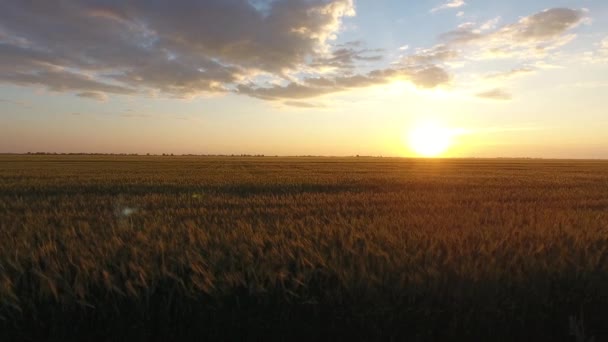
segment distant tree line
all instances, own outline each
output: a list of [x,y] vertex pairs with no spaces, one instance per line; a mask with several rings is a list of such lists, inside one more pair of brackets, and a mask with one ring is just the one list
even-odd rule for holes
[[[74,152],[69,153],[51,152],[28,152],[24,154],[31,155],[78,155],[101,156],[153,156],[176,156],[172,153],[153,154],[149,153],[144,154],[134,153],[96,153]],[[264,157],[267,155],[261,154],[181,154],[181,156],[189,156],[212,157]],[[278,157],[278,155],[274,155],[273,157]]]
[[99,156],[97,155],[112,156],[114,155],[119,156],[137,156],[140,154],[136,153],[92,153],[76,152],[70,153],[48,152],[28,152],[25,154],[30,155],[86,155]]
[[[155,154],[147,153],[143,154],[135,153],[96,153],[74,152],[69,153],[49,152],[27,152],[26,155],[73,155],[104,156],[176,156],[174,155],[180,156],[213,157],[280,157],[277,155],[266,156],[265,154],[179,154],[169,153]],[[349,156],[334,156],[334,157],[369,158],[382,158],[382,155],[377,156],[367,155],[353,155]],[[288,157],[305,157],[314,158],[323,157],[325,156],[313,155],[294,155]],[[5,153],[8,154],[21,154],[19,153]]]

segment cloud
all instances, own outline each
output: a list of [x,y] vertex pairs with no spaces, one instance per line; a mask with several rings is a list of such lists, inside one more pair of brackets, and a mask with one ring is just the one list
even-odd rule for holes
[[501,21],[501,17],[499,15],[498,17],[491,19],[482,24],[479,29],[481,31],[486,31],[488,30],[495,29],[500,21]]
[[459,55],[457,51],[445,45],[437,45],[433,47],[426,49],[417,49],[415,53],[411,55],[403,57],[401,63],[409,66],[424,65],[436,64],[446,62],[454,59],[458,57]]
[[598,54],[604,61],[608,61],[608,37],[606,38],[605,38],[600,42],[598,50]]
[[0,14],[0,82],[28,86],[40,86],[56,92],[70,92],[80,97],[104,101],[111,94],[149,94],[183,98],[209,93],[235,93],[271,100],[284,100],[306,98],[405,79],[420,87],[434,87],[448,82],[451,77],[441,64],[453,52],[439,47],[426,50],[418,50],[395,65],[383,68],[376,66],[384,57],[383,50],[364,47],[363,42],[357,41],[337,45],[332,44],[342,27],[342,19],[355,15],[354,0],[291,0],[256,2],[242,0],[160,1],[101,2],[89,1],[67,1],[53,4],[44,2],[14,2],[4,6]]
[[461,27],[440,35],[440,41],[449,46],[465,46],[479,49],[476,59],[484,59],[514,57],[539,58],[543,57],[550,51],[558,48],[566,44],[577,36],[573,34],[565,34],[570,30],[585,21],[585,11],[565,8],[552,8],[521,19],[516,23],[503,26],[493,31],[485,32],[496,27],[500,18],[496,18],[483,24],[479,28],[467,27]]
[[105,93],[92,91],[84,91],[86,92],[81,92],[75,95],[84,98],[92,99],[103,102],[107,101],[108,97]]
[[154,116],[147,114],[121,114],[118,116],[122,117],[127,118],[151,118]]
[[[451,82],[450,66],[467,59],[495,58],[509,56],[540,56],[567,43],[576,36],[566,33],[584,20],[584,11],[559,8],[551,9],[523,18],[515,23],[498,27],[498,18],[486,22],[477,27],[471,23],[441,35],[441,44],[428,48],[408,49],[409,53],[390,64],[384,62],[386,51],[367,47],[359,41],[335,45],[336,36],[344,29],[342,20],[356,14],[354,0],[279,0],[275,1],[219,0],[150,1],[136,0],[127,2],[84,0],[80,1],[45,2],[16,1],[3,4],[0,13],[0,83],[32,87],[43,87],[51,91],[73,93],[77,96],[103,101],[113,94],[129,95],[146,94],[183,98],[209,94],[235,93],[273,101],[289,101],[301,106],[306,103],[298,100],[403,80],[421,88],[434,88]],[[466,2],[455,0],[440,5],[436,10],[462,7]]]
[[0,77],[3,82],[25,86],[38,84],[43,85],[53,91],[88,91],[95,92],[95,91],[119,94],[131,94],[136,92],[132,89],[124,86],[107,83],[97,80],[92,77],[83,74],[62,70],[39,70],[41,69],[26,73],[3,73]]
[[261,71],[280,77],[308,66],[310,60],[349,66],[359,61],[378,60],[378,56],[368,55],[366,51],[351,49],[336,50],[331,57],[326,58],[331,42],[340,30],[343,18],[355,15],[354,0],[291,0],[267,2],[264,6],[244,0],[164,1],[102,2],[90,0],[54,3],[40,2],[11,2],[3,5],[0,14],[0,82],[29,86],[40,85],[53,91],[94,92],[125,94],[153,91],[175,96],[191,96],[206,92],[231,92],[237,84],[247,81]]
[[582,22],[584,15],[584,11],[575,10],[566,8],[552,8],[522,19],[516,24],[508,26],[503,29],[503,34],[510,34],[514,37],[523,40],[541,41],[555,38],[571,28]]
[[485,99],[498,100],[511,100],[512,98],[511,94],[502,89],[496,88],[498,89],[494,89],[487,91],[481,92],[476,94],[476,97]]
[[0,103],[6,103],[14,106],[27,108],[31,108],[31,105],[27,103],[19,101],[5,99],[1,99],[0,97]]
[[353,89],[385,84],[399,80],[406,80],[421,88],[433,88],[449,82],[452,77],[443,69],[434,65],[420,67],[400,67],[374,70],[364,75],[329,77],[307,78],[298,83],[292,82],[285,85],[276,85],[269,87],[259,87],[253,84],[247,85],[241,85],[237,88],[239,93],[266,100],[297,99],[304,99]]
[[584,52],[583,57],[583,61],[586,63],[601,64],[608,63],[608,36],[601,41],[595,44],[596,48],[592,51],[588,51]]
[[282,103],[288,106],[302,108],[322,108],[326,107],[324,105],[306,102],[300,101],[286,101]]
[[485,76],[486,79],[495,79],[506,80],[515,78],[521,76],[531,74],[537,71],[536,70],[536,69],[530,67],[524,66],[525,67],[516,68],[505,72],[501,72],[490,74]]
[[466,2],[462,0],[453,0],[448,2],[447,2],[434,8],[429,12],[433,13],[442,10],[457,8],[459,8],[466,5]]
[[[347,69],[354,69],[358,64],[360,62],[378,61],[384,58],[380,53],[384,50],[380,49],[367,49],[355,48],[347,46],[340,46],[339,48],[334,50],[327,56],[321,56],[314,59],[310,66],[314,68]],[[358,47],[361,44],[357,44]]]

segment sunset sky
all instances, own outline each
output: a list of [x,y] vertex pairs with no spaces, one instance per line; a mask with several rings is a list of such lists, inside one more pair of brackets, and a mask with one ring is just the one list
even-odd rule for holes
[[355,155],[416,156],[440,139],[448,139],[438,155],[448,157],[608,158],[608,0],[491,1],[487,0],[348,0],[64,1],[32,1],[8,0],[0,2],[0,152],[73,152],[316,155]]

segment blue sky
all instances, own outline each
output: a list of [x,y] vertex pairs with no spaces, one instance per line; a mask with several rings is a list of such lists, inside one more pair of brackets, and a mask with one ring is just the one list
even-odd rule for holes
[[406,136],[417,127],[431,122],[450,131],[451,145],[442,155],[457,157],[503,157],[608,158],[608,117],[604,112],[608,70],[608,3],[599,0],[559,1],[392,1],[308,0],[279,1],[255,7],[241,0],[168,2],[67,2],[57,5],[41,2],[7,1],[0,8],[0,152],[56,151],[61,152],[190,153],[239,153],[339,155],[369,154],[374,155],[417,156]]

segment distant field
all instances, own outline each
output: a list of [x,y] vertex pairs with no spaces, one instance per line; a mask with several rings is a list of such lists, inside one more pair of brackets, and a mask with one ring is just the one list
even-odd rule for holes
[[77,339],[81,340],[254,339],[308,339],[411,340],[530,341],[534,340],[573,341],[573,325],[584,327],[587,340],[608,341],[608,161],[495,160],[417,160],[378,158],[270,158],[55,156],[0,156],[0,340]]

